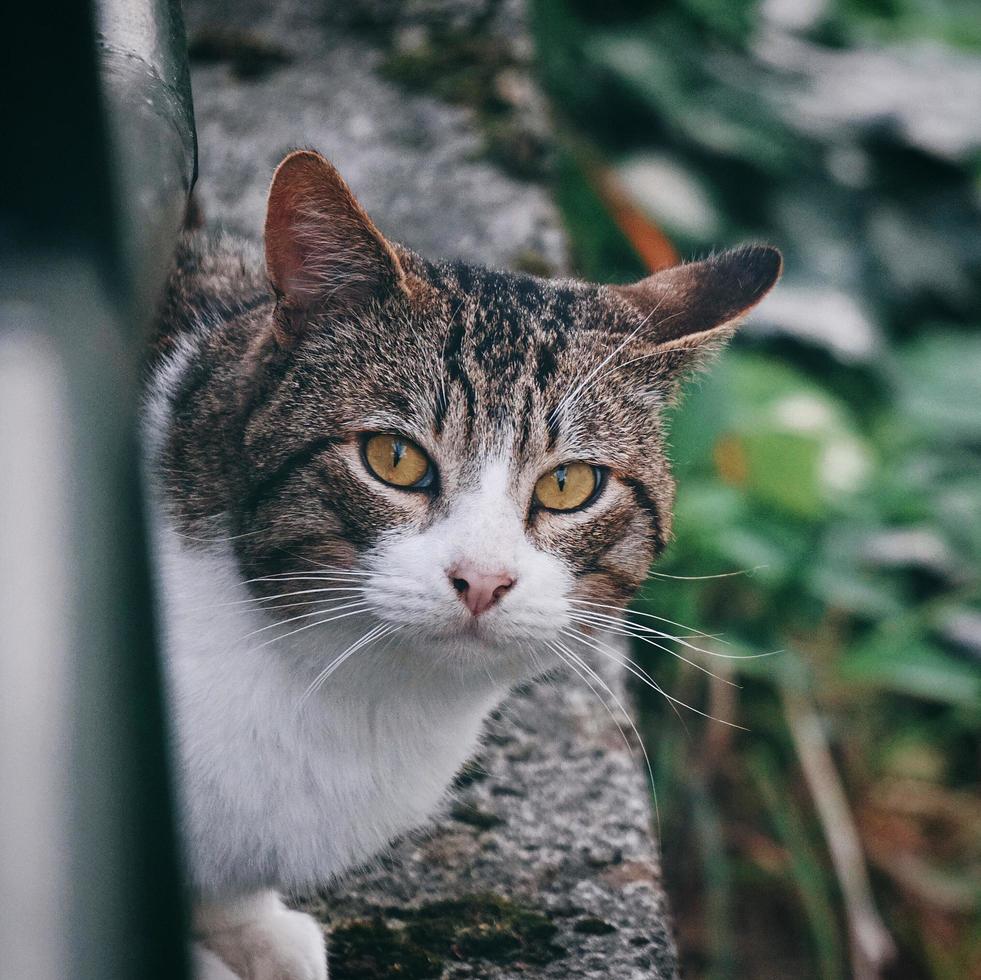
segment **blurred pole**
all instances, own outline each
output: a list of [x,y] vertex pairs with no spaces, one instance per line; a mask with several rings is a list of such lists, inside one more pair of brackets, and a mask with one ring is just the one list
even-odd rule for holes
[[185,975],[184,921],[172,823],[169,774],[142,522],[136,425],[139,368],[146,333],[180,227],[195,172],[194,128],[179,5],[165,0],[107,0],[93,9],[84,4],[17,4],[4,13],[2,129],[6,149],[0,191],[0,921],[0,977],[21,980],[178,980]]

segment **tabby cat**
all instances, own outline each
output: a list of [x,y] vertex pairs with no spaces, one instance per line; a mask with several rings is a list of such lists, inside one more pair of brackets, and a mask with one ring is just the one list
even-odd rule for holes
[[314,152],[297,151],[280,163],[269,192],[264,259],[245,242],[193,233],[182,243],[163,305],[148,374],[144,419],[166,668],[174,721],[181,827],[194,899],[197,975],[208,980],[321,980],[327,976],[323,933],[310,917],[288,909],[278,897],[331,882],[434,814],[455,774],[475,749],[485,717],[516,684],[589,655],[563,641],[578,611],[624,608],[669,539],[673,490],[661,418],[683,379],[729,338],[738,319],[763,298],[780,274],[781,256],[770,247],[751,246],[659,272],[632,286],[599,286],[426,260],[383,237],[330,163]]

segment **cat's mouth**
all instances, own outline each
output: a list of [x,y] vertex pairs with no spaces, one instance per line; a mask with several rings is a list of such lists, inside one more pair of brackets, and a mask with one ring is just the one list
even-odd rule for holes
[[474,617],[424,628],[427,637],[430,642],[449,651],[482,652],[492,655],[499,654],[511,655],[515,649],[538,645],[553,638],[554,624],[517,622],[504,615]]
[[489,623],[485,617],[470,617],[453,623],[449,623],[433,628],[429,631],[432,639],[451,642],[468,641],[475,641],[488,645],[500,645],[503,639],[500,624]]

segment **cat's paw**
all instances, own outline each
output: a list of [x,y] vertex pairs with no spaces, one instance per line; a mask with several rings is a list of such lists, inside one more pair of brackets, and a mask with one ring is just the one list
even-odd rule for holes
[[311,916],[287,909],[277,897],[272,901],[263,901],[261,913],[244,921],[208,932],[202,941],[242,980],[327,980],[328,975],[324,935],[320,926]]
[[215,954],[196,943],[193,948],[192,955],[194,980],[241,980],[241,978],[236,974]]

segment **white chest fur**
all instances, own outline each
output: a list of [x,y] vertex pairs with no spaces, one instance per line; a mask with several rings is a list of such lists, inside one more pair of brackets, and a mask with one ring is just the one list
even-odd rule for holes
[[157,563],[163,589],[164,652],[175,733],[181,820],[192,883],[201,896],[216,898],[261,887],[301,890],[322,883],[373,855],[394,837],[426,822],[440,802],[452,777],[477,746],[483,717],[507,693],[507,682],[459,680],[450,672],[441,672],[413,645],[381,642],[350,658],[313,697],[303,700],[312,679],[368,627],[346,620],[265,645],[276,629],[246,637],[271,621],[256,610],[228,552],[220,546],[187,544],[163,522],[155,522]]

